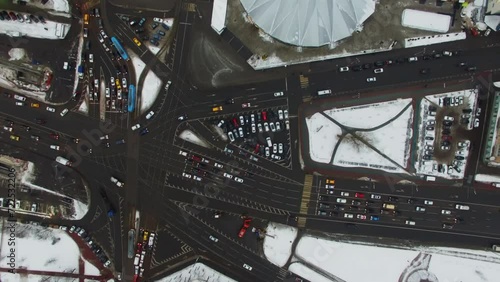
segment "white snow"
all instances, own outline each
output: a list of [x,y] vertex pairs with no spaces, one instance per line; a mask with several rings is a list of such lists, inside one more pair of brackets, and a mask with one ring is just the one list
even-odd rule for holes
[[282,267],[286,264],[292,253],[292,245],[296,238],[298,233],[298,229],[290,226],[272,222],[269,223],[266,229],[266,235],[264,239],[264,254],[269,261],[278,266]]
[[210,148],[210,147],[206,141],[202,139],[193,132],[190,130],[184,130],[179,134],[179,138],[192,143],[206,148]]
[[[411,123],[413,119],[413,109],[411,105],[411,99],[399,99],[393,101],[342,108],[336,108],[324,111],[325,114],[343,126],[358,129],[369,129],[377,127],[393,119],[395,119],[377,130],[367,131],[354,130],[357,135],[396,163],[396,165],[348,133],[342,140],[336,152],[333,163],[335,165],[347,167],[362,167],[385,170],[391,172],[406,172],[399,165],[406,168],[410,150],[409,140],[411,140],[412,134]],[[339,141],[339,137],[342,133],[341,128],[321,114],[317,113],[306,119],[309,137],[311,159],[316,162],[329,163],[335,146]],[[407,108],[400,116],[395,118],[406,106]]]
[[225,28],[226,27],[225,23],[226,19],[227,5],[227,0],[214,0],[213,7],[211,22],[211,27],[219,34],[221,34]]
[[408,38],[405,38],[404,43],[405,48],[410,48],[414,47],[423,46],[448,42],[461,40],[465,40],[466,38],[466,33],[464,32],[458,32],[456,33],[451,33],[436,35],[424,36]]
[[[23,94],[40,101],[45,101],[46,92],[42,92],[40,88],[32,85],[26,85],[22,83],[16,79],[16,72],[8,68],[0,66],[0,86],[7,89],[11,90],[20,94]],[[29,90],[19,88],[19,84],[29,89],[33,89],[31,91]]]
[[98,268],[91,263],[86,260],[84,260],[85,268],[85,274],[88,275],[93,275],[97,276],[101,275],[101,274]]
[[[82,62],[82,57],[83,47],[84,41],[83,36],[79,36],[78,47],[78,54],[76,64],[78,66],[80,66]],[[77,90],[79,82],[78,67],[76,67],[74,71],[74,79],[73,92],[71,93],[75,93]],[[87,89],[87,93],[89,92]],[[87,88],[88,90],[88,85]]]
[[155,46],[149,42],[145,42],[145,44],[152,54],[157,55],[158,53],[161,49],[160,47]]
[[32,1],[28,1],[28,5],[38,7],[42,9],[51,10],[60,12],[69,13],[70,9],[69,5],[67,0],[50,0],[44,5],[38,0],[30,0]]
[[[10,234],[9,228],[6,227],[7,222],[1,221],[2,228],[2,232],[0,241],[1,245],[0,254],[0,265],[6,268],[9,261],[7,257],[10,253],[10,248],[15,247],[15,269],[23,267],[30,270],[78,273],[78,268],[80,255],[80,251],[78,246],[68,234],[62,230],[42,227],[28,224],[16,223],[15,228],[15,246],[8,246]],[[0,272],[0,281],[8,281],[10,273]],[[89,269],[90,272],[95,272],[95,269]]]
[[159,94],[162,82],[158,76],[151,70],[147,74],[142,87],[140,101],[141,101],[140,112],[143,113],[149,110],[154,103]]
[[212,126],[214,130],[219,136],[223,141],[227,141],[228,139],[228,137],[221,128],[215,125],[212,125]]
[[[17,21],[2,21],[2,24],[0,26],[0,34],[6,34],[12,37],[19,37],[23,36],[35,38],[50,39],[64,39],[69,31],[71,25],[46,20],[46,24],[41,23],[25,23],[27,22],[21,23]],[[20,43],[25,40],[27,39],[19,39]]]
[[[152,106],[158,95],[162,84],[162,82],[154,72],[150,70],[146,76],[141,91],[140,96],[137,94],[140,99],[141,103],[140,108],[141,113],[146,112]],[[126,49],[132,61],[135,70],[136,78],[136,89],[138,86],[138,80],[145,67],[145,63],[134,53],[130,49]]]
[[9,50],[8,54],[10,57],[9,61],[17,60],[21,60],[25,58],[26,57],[26,53],[25,49],[21,48],[13,48]]
[[304,265],[299,262],[295,262],[295,263],[290,264],[288,270],[304,278],[305,278],[306,276],[309,281],[320,282],[334,282]]
[[261,29],[259,29],[259,35],[262,39],[263,41],[273,43],[274,41],[272,37],[268,34],[266,33]]
[[71,217],[72,220],[79,220],[83,218],[88,211],[88,205],[81,202],[75,199],[73,201],[73,207],[75,211],[75,212]]
[[500,176],[495,175],[477,174],[475,176],[475,181],[487,183],[500,183]]
[[329,120],[323,115],[319,113],[316,113],[312,116],[306,118],[306,122],[309,134],[309,149],[310,155],[312,160],[317,162],[326,163],[330,162],[335,145],[338,141],[338,139],[342,132],[341,128]]
[[[296,249],[296,255],[299,260],[307,262],[345,281],[353,282],[378,281],[407,281],[402,277],[407,277],[406,270],[411,270],[412,261],[416,260],[415,265],[425,265],[429,262],[428,271],[438,279],[431,281],[497,281],[500,270],[500,257],[496,254],[491,252],[465,249],[434,247],[416,247],[412,249],[399,246],[378,245],[349,241],[330,241],[323,239],[304,236],[299,242]],[[314,281],[313,277],[309,277],[303,272],[304,278]],[[361,266],[364,271],[359,271]]]
[[448,32],[450,26],[451,20],[451,16],[435,13],[416,10],[410,9],[405,9],[402,14],[402,20],[401,25],[405,27],[444,33]]
[[83,101],[80,106],[79,105],[78,111],[83,113],[88,114],[88,110],[89,110],[87,103],[84,99]]
[[196,263],[172,274],[168,276],[155,281],[158,282],[164,282],[193,281],[216,282],[236,282],[236,281],[224,275],[205,265],[201,263]]

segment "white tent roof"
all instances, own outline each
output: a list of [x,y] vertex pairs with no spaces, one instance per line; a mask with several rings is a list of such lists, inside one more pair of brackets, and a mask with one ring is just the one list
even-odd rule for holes
[[314,47],[329,44],[340,40],[349,36],[374,12],[375,8],[376,0],[240,0],[243,6],[251,17],[256,25],[272,36],[284,42],[294,45],[308,47]]

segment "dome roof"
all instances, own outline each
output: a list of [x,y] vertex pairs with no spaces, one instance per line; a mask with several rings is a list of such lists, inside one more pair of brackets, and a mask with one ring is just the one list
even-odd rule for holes
[[308,47],[315,47],[333,43],[349,36],[374,12],[376,0],[240,0],[243,6],[256,25],[273,37],[281,41],[294,45]]

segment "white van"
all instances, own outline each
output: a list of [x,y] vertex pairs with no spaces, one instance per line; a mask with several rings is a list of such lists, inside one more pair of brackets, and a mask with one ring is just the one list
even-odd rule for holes
[[330,94],[332,93],[330,89],[325,89],[327,90],[322,90],[318,91],[318,95],[323,95]]

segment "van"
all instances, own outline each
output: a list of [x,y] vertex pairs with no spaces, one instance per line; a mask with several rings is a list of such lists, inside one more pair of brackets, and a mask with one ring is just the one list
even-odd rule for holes
[[425,176],[425,180],[428,181],[434,181],[437,179],[433,176]]
[[394,210],[396,208],[394,204],[392,204],[384,203],[383,206],[384,209]]
[[318,91],[318,95],[323,95],[330,94],[332,93],[330,89],[325,89],[327,90],[322,90]]

